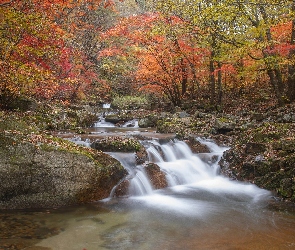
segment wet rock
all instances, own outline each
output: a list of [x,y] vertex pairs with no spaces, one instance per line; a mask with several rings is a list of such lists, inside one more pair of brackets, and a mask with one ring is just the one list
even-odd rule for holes
[[186,118],[191,116],[187,113],[188,112],[183,111],[179,112],[178,112],[174,115],[178,118]]
[[165,173],[161,171],[160,167],[157,164],[153,163],[147,163],[149,164],[145,165],[145,170],[152,184],[155,189],[161,189],[167,187],[168,185],[166,178]]
[[127,121],[127,120],[121,117],[117,114],[109,114],[105,116],[105,121],[108,122],[115,124],[117,124],[121,122],[123,122],[123,123]]
[[281,119],[283,122],[288,123],[295,122],[295,113],[291,112],[293,113],[290,112],[290,113],[283,114]]
[[195,119],[202,118],[206,118],[207,114],[199,111],[198,110],[196,111],[195,112],[193,116]]
[[124,180],[116,186],[113,194],[114,197],[122,197],[127,196],[129,192],[128,192],[130,184],[130,181],[127,179]]
[[143,147],[141,147],[139,151],[137,151],[135,156],[136,158],[136,164],[139,165],[144,164],[147,160],[148,162],[148,155],[146,149]]
[[[283,157],[271,158],[266,158],[264,152],[256,154],[266,149],[264,144],[258,146],[254,143],[248,147],[248,151],[240,147],[234,147],[225,152],[220,162],[221,172],[231,178],[243,181],[247,181],[255,184],[262,188],[264,188],[274,192],[274,194],[287,200],[295,201],[295,171],[294,166],[295,162],[295,158],[294,154],[286,153]],[[275,148],[281,152],[287,152],[282,150],[282,144],[276,145]],[[256,160],[258,156],[263,160]]]
[[210,152],[209,148],[205,145],[200,143],[198,140],[193,137],[190,137],[189,139],[185,141],[188,145],[194,154],[195,153],[210,153]]
[[[0,134],[0,209],[44,208],[57,207],[85,203],[102,199],[108,197],[113,187],[128,174],[118,161],[101,152],[79,151],[71,151],[65,148],[37,147],[31,143],[27,142],[19,142],[14,138],[9,138]],[[71,143],[67,142],[69,147]]]
[[158,119],[159,118],[155,115],[149,115],[145,117],[140,119],[138,122],[138,126],[141,128],[155,127],[157,123]]

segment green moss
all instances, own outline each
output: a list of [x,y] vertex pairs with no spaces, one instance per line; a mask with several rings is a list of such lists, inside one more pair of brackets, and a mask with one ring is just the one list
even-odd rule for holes
[[107,137],[109,138],[102,139],[98,141],[96,141],[93,145],[94,148],[98,150],[107,151],[127,152],[137,152],[141,150],[142,146],[136,139],[129,138],[123,137]]
[[120,96],[116,97],[115,97],[112,102],[112,106],[117,107],[121,109],[125,109],[136,108],[141,106],[146,105],[148,104],[148,100],[143,96],[126,96],[118,97]]
[[291,178],[285,178],[280,181],[280,185],[278,189],[278,193],[285,198],[291,198],[293,195],[294,189],[293,191],[292,185],[293,183]]
[[224,123],[233,122],[231,120],[225,117],[224,117],[217,118],[218,121],[222,123]]

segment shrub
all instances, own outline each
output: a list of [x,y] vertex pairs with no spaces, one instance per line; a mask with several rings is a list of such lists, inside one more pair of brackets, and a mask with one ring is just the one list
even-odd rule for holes
[[112,104],[113,107],[123,109],[137,109],[144,106],[148,105],[148,101],[146,97],[142,96],[118,96],[113,99]]

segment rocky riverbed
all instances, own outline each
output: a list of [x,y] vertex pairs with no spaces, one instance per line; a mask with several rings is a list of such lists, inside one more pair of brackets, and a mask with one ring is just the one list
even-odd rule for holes
[[160,112],[156,115],[147,114],[138,120],[142,127],[147,127],[154,123],[158,133],[174,133],[176,137],[190,142],[191,148],[198,152],[204,151],[193,138],[200,137],[210,138],[219,144],[231,147],[224,155],[220,163],[222,174],[229,176],[230,178],[253,183],[261,187],[272,191],[274,195],[281,198],[286,201],[295,201],[295,104],[291,104],[283,107],[268,107],[267,109],[247,110],[232,110],[227,113],[214,112],[203,110],[192,110],[184,111],[180,109],[173,113],[164,112]]
[[[0,164],[1,168],[1,208],[53,207],[93,201],[107,197],[112,187],[116,185],[127,174],[117,161],[100,151],[137,151],[139,161],[143,164],[145,157],[137,137],[100,139],[92,144],[97,150],[83,148],[54,136],[54,131],[62,129],[71,129],[79,134],[87,133],[85,129],[95,122],[102,110],[96,107],[84,106],[85,107],[55,108],[45,111],[41,109],[37,111],[17,112],[1,112],[0,126],[2,143],[0,148],[1,160]],[[159,133],[172,133],[178,138],[187,141],[194,152],[202,152],[207,151],[193,138],[200,137],[210,138],[219,144],[229,146],[221,161],[222,174],[238,180],[254,183],[260,187],[273,191],[275,195],[287,201],[295,201],[295,173],[294,169],[295,155],[295,105],[289,105],[282,108],[271,108],[266,111],[241,111],[225,113],[216,112],[200,109],[183,110],[177,109],[172,113],[163,111],[137,110],[117,111],[116,115],[112,114],[112,120],[115,124],[123,114],[125,120],[138,119],[138,125],[142,128],[153,126]],[[93,186],[100,187],[93,190]]]

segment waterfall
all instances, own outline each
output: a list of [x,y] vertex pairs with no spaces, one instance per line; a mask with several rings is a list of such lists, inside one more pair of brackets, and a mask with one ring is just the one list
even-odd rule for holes
[[[179,141],[171,142],[167,144],[161,145],[157,145],[158,150],[152,146],[148,149],[149,155],[149,160],[158,164],[162,171],[166,172],[166,179],[169,186],[182,185],[191,183],[208,178],[213,178],[216,174],[216,169],[218,166],[214,165],[210,165],[203,161],[201,159],[198,155],[193,154],[191,150],[185,142]],[[221,149],[218,153],[221,156],[223,152]]]
[[[254,185],[233,181],[223,176],[219,175],[219,167],[218,162],[227,148],[218,146],[214,142],[197,138],[200,143],[207,145],[211,153],[194,154],[186,143],[182,141],[171,141],[165,144],[160,144],[157,140],[149,141],[149,146],[146,146],[149,162],[154,163],[159,167],[161,172],[165,174],[166,181],[168,186],[165,189],[155,190],[150,179],[147,175],[144,166],[136,166],[135,154],[111,153],[112,156],[119,160],[129,173],[129,196],[146,202],[156,201],[160,200],[164,201],[171,200],[176,201],[173,195],[186,195],[189,193],[194,192],[197,198],[200,195],[202,200],[205,193],[207,197],[223,194],[225,197],[230,196],[246,199],[245,200],[249,199],[253,201],[269,196],[269,192],[259,188]],[[177,202],[181,202],[178,198]]]
[[138,121],[137,119],[133,119],[133,120],[128,121],[121,126],[125,128],[130,127],[135,128],[139,128]]
[[108,103],[104,103],[106,104],[103,104],[103,108],[105,109],[109,109],[111,106],[112,105]]
[[[194,154],[186,143],[181,141],[171,142],[162,145],[155,141],[150,141],[151,145],[146,149],[149,157],[149,162],[155,163],[159,166],[161,171],[165,173],[167,183],[170,188],[177,185],[183,185],[193,183],[207,179],[214,178],[217,174],[216,168],[218,168],[218,164],[209,164],[201,159],[198,155]],[[129,187],[129,195],[134,196],[151,194],[154,189],[151,182],[146,174],[143,166],[136,166],[134,155],[121,153],[109,153],[115,158],[119,160],[129,173],[130,186]],[[213,152],[208,154],[210,158],[216,155],[221,157],[223,150],[216,145],[217,153]]]
[[116,126],[112,123],[108,122],[105,121],[105,116],[108,114],[113,114],[113,111],[109,111],[109,110],[111,106],[111,104],[103,104],[103,110],[104,110],[100,115],[98,121],[96,123],[95,122],[93,127],[98,128],[110,127],[114,127]]

